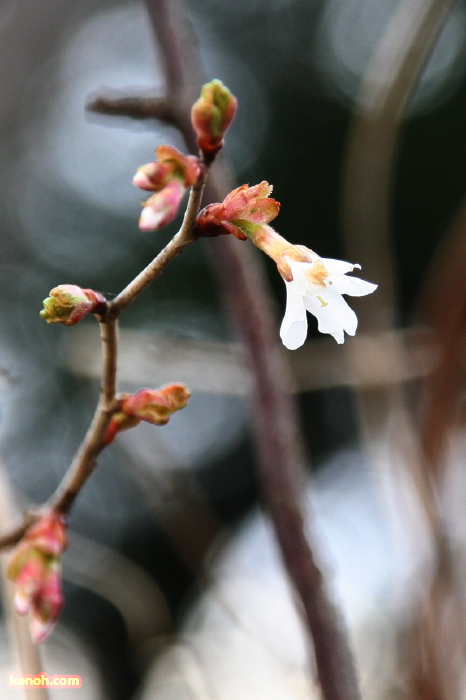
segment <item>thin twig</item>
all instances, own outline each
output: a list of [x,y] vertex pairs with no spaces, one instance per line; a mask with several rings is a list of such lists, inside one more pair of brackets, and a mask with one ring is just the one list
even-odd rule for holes
[[48,502],[48,507],[64,513],[68,513],[77,495],[85,482],[95,468],[97,458],[103,447],[103,439],[110,420],[115,408],[116,374],[117,368],[117,320],[105,321],[100,322],[102,343],[102,379],[101,396],[92,421],[86,435],[73,460],[67,473],[55,493]]
[[206,167],[201,178],[191,189],[188,203],[181,228],[169,243],[149,265],[119,293],[113,301],[109,303],[106,318],[115,318],[120,315],[145,288],[157,277],[162,273],[165,268],[174,258],[180,254],[187,245],[195,240],[193,231],[203,194],[207,173]]
[[23,516],[22,522],[14,527],[0,538],[0,549],[16,544],[24,535],[45,509],[53,509],[64,513],[68,513],[77,495],[95,467],[97,458],[103,447],[103,439],[111,417],[115,409],[116,374],[117,366],[117,321],[101,321],[102,355],[102,379],[101,396],[92,421],[87,433],[62,481],[56,491],[45,505],[35,510],[29,510]]
[[139,275],[129,283],[115,299],[107,304],[107,309],[101,321],[101,334],[103,346],[102,394],[92,422],[87,434],[72,463],[67,474],[48,504],[51,508],[67,513],[85,482],[95,468],[97,458],[104,446],[103,439],[110,420],[116,406],[117,334],[117,318],[155,278],[159,276],[170,262],[183,251],[184,247],[195,240],[194,228],[201,201],[208,170],[205,166],[200,179],[191,189],[187,207],[181,228],[169,243]]
[[194,232],[196,217],[199,210],[208,170],[206,165],[198,182],[191,188],[189,200],[181,228],[169,243],[153,260],[112,302],[108,302],[106,311],[100,318],[102,349],[102,377],[101,396],[88,431],[61,483],[49,500],[41,509],[25,512],[22,522],[0,537],[0,549],[14,545],[18,542],[46,508],[68,513],[84,484],[95,469],[98,457],[104,446],[104,437],[111,418],[117,407],[116,392],[117,350],[117,318],[154,279],[159,276],[170,262],[183,251],[184,247],[196,239]]
[[20,541],[27,531],[36,521],[38,517],[38,512],[33,510],[27,510],[23,515],[20,522],[13,526],[0,537],[0,550],[8,548],[16,544]]
[[[292,397],[292,382],[283,349],[278,343],[277,326],[271,306],[270,294],[254,250],[226,237],[213,246],[227,304],[246,347],[254,379],[254,426],[259,456],[259,465],[264,502],[270,514],[288,574],[301,600],[309,634],[314,644],[317,672],[325,700],[355,700],[360,697],[354,666],[343,626],[327,594],[322,576],[306,536],[304,515],[301,501],[305,482],[303,442],[298,427],[297,407]],[[180,108],[178,125],[190,150],[194,145],[188,110],[193,98],[192,90],[199,84],[202,74],[194,35],[189,25],[183,3],[178,0],[145,0],[160,49],[165,62],[168,95]],[[214,177],[209,180],[207,194],[209,201],[221,201],[231,188],[229,174],[217,164]]]

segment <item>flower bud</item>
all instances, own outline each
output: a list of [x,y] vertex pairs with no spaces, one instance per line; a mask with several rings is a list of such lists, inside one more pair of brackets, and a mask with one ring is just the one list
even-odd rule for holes
[[164,188],[171,180],[176,179],[180,181],[184,188],[192,186],[199,178],[202,171],[202,167],[198,158],[193,156],[186,156],[180,153],[176,148],[166,145],[161,145],[156,149],[155,153],[157,160],[142,166],[138,169],[133,179],[133,183],[141,189],[158,192]]
[[41,582],[45,574],[46,565],[46,558],[42,552],[37,548],[29,547],[19,547],[15,554],[11,560],[7,575],[15,581],[15,589],[14,604],[16,612],[21,615],[26,614],[31,608],[32,602],[40,589]]
[[49,635],[61,612],[64,601],[62,590],[61,573],[61,567],[58,560],[53,560],[47,568],[43,577],[39,594],[35,597],[30,624],[30,630],[33,641],[37,644],[41,643]]
[[179,180],[175,179],[171,181],[161,190],[152,195],[146,201],[139,220],[139,226],[142,231],[151,231],[156,230],[172,222],[176,217],[185,189]]
[[23,542],[30,543],[39,549],[45,554],[58,557],[62,554],[67,544],[67,533],[66,518],[62,513],[52,510],[44,515],[33,525],[29,529],[23,539]]
[[176,216],[185,190],[197,182],[202,172],[202,166],[198,158],[191,156],[185,156],[172,146],[162,145],[156,149],[155,153],[157,160],[140,167],[133,178],[133,183],[139,188],[156,193],[143,202],[143,209],[139,222],[139,227],[144,231],[151,231],[156,230],[170,223]]
[[133,178],[133,184],[139,188],[148,191],[160,191],[167,183],[171,174],[171,168],[166,164],[155,161],[139,167]]
[[206,84],[202,87],[200,97],[192,107],[191,118],[193,127],[197,134],[199,147],[206,157],[212,159],[223,146],[223,137],[234,117],[237,106],[237,100],[219,79]]
[[40,312],[40,316],[49,323],[61,323],[68,326],[74,325],[89,313],[102,313],[105,309],[106,300],[103,295],[90,289],[83,289],[76,285],[64,284],[55,288],[50,291],[50,296],[43,301],[44,309]]
[[31,614],[30,622],[31,634],[35,643],[43,642],[57,620],[63,604],[63,597],[61,583],[61,570],[59,558],[66,546],[66,523],[63,514],[51,511],[41,517],[28,531],[14,552],[8,567],[7,574],[15,583],[15,608],[19,615]]
[[145,388],[140,390],[135,394],[123,398],[121,405],[121,412],[129,416],[157,425],[165,425],[173,413],[185,407],[191,394],[190,390],[183,384],[178,383],[176,384],[170,384],[155,390]]

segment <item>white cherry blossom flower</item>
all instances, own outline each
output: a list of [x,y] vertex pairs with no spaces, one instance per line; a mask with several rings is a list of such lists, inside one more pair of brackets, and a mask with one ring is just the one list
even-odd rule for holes
[[241,240],[249,239],[256,246],[274,260],[287,288],[287,305],[280,332],[281,339],[287,348],[293,350],[304,344],[307,333],[307,310],[317,317],[319,332],[331,334],[339,344],[344,342],[344,333],[355,335],[357,324],[356,315],[341,295],[364,296],[374,291],[378,285],[345,275],[361,265],[321,257],[305,246],[292,244],[275,231],[269,224],[279,213],[280,203],[270,197],[273,187],[264,181],[254,186],[243,185],[229,194],[222,203],[209,204],[197,216],[197,233],[204,236],[232,235]]
[[307,332],[307,321],[306,312],[308,311],[317,318],[319,332],[331,334],[339,344],[344,343],[344,332],[354,337],[358,322],[356,314],[349,306],[342,295],[363,296],[372,293],[378,286],[356,277],[345,276],[356,268],[360,269],[360,265],[333,259],[321,258],[312,252],[312,262],[295,261],[286,255],[286,261],[292,274],[292,281],[285,280],[287,292],[287,305],[280,331],[280,336],[287,349],[294,350],[305,343]]

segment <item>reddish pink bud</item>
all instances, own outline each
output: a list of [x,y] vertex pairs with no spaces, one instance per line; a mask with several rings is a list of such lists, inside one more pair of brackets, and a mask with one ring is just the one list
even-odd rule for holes
[[121,406],[121,412],[129,416],[157,425],[165,425],[173,413],[185,407],[191,394],[190,390],[183,384],[179,383],[164,386],[157,390],[147,389],[142,389],[135,394],[130,396],[124,397]]
[[157,161],[149,163],[140,167],[133,179],[133,183],[138,187],[145,190],[158,192],[164,188],[172,179],[176,178],[182,183],[184,188],[191,186],[196,183],[200,176],[202,171],[202,167],[198,158],[193,156],[186,156],[182,154],[175,148],[167,145],[161,145],[156,149],[155,153]]
[[102,313],[105,309],[106,301],[103,295],[90,289],[83,289],[75,285],[65,284],[55,288],[50,291],[50,296],[43,301],[44,308],[39,315],[49,323],[61,323],[68,326],[74,325],[89,313]]
[[163,145],[157,148],[155,153],[157,158],[156,162],[149,163],[139,168],[133,179],[133,183],[142,189],[155,192],[145,203],[139,222],[140,228],[145,231],[150,231],[158,229],[170,223],[175,218],[185,190],[196,183],[202,172],[202,167],[199,159],[192,156],[185,156],[171,146]]
[[60,556],[66,547],[67,543],[67,534],[66,519],[63,514],[52,510],[41,517],[27,532],[22,542],[30,544],[39,549],[44,553],[54,556]]
[[230,193],[222,203],[208,205],[199,214],[197,218],[198,230],[202,236],[215,236],[230,233],[241,240],[251,237],[260,230],[270,227],[263,226],[279,214],[280,205],[275,199],[268,199],[273,187],[264,181],[258,185],[251,187],[243,185]]
[[222,148],[224,134],[234,118],[237,106],[237,100],[220,80],[213,80],[202,87],[200,98],[192,107],[191,116],[193,127],[197,134],[199,147],[210,160]]
[[172,170],[169,165],[158,162],[151,162],[138,168],[137,172],[133,178],[133,184],[137,186],[138,188],[149,191],[160,191],[167,183],[170,177]]
[[167,167],[171,169],[171,177],[175,177],[181,180],[186,188],[195,184],[201,175],[202,171],[202,166],[199,158],[192,156],[186,156],[182,154],[173,147],[166,145],[160,145],[155,152],[158,160]]
[[44,639],[52,628],[58,617],[63,604],[63,598],[61,586],[61,572],[59,557],[67,546],[65,518],[62,514],[51,511],[43,516],[30,528],[13,554],[6,574],[15,582],[15,609],[21,615],[31,612],[31,636],[37,644]]
[[139,220],[139,226],[142,231],[151,231],[156,230],[172,222],[176,216],[185,191],[183,184],[178,179],[173,179],[161,190],[152,195],[146,201]]
[[32,602],[30,628],[33,641],[37,644],[41,643],[49,635],[59,616],[63,606],[64,600],[62,591],[61,574],[61,568],[58,561],[54,561],[47,568],[44,576],[42,579],[40,588],[33,597]]
[[[41,582],[45,574],[46,565],[46,558],[40,550],[29,546],[20,546],[11,559],[7,575],[15,581],[15,592],[14,603],[17,614],[23,615],[27,613],[31,608],[33,600],[41,586]],[[12,574],[16,571],[16,575]]]

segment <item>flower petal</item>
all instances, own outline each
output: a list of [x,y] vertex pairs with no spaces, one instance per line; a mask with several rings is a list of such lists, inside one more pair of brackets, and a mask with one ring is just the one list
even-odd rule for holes
[[358,264],[353,264],[348,262],[335,259],[325,258],[320,258],[328,271],[330,276],[335,275],[342,275],[346,273],[351,271],[356,268],[360,269],[362,267]]
[[153,231],[158,229],[169,223],[173,218],[170,213],[167,217],[167,212],[161,209],[157,210],[150,206],[146,206],[141,213],[139,221],[139,228],[143,231]]
[[318,328],[320,332],[331,334],[339,344],[344,343],[344,330],[350,335],[354,336],[356,332],[358,321],[355,313],[343,298],[337,291],[327,289],[317,296],[309,295],[304,298],[304,302],[306,309],[316,317],[318,321]]
[[345,275],[336,275],[329,280],[328,284],[333,284],[333,289],[342,294],[347,294],[353,296],[363,296],[371,293],[376,290],[378,285],[366,281],[356,277],[349,277]]
[[284,345],[289,349],[293,350],[303,345],[306,339],[307,331],[307,322],[304,298],[300,295],[295,293],[292,287],[292,283],[286,283],[287,293],[287,301],[285,314],[280,329],[280,336]]

